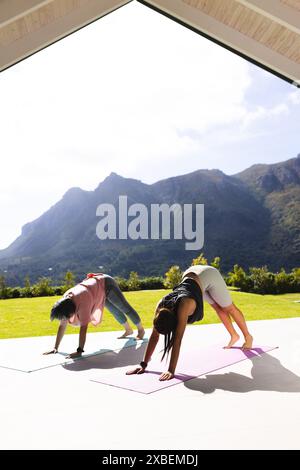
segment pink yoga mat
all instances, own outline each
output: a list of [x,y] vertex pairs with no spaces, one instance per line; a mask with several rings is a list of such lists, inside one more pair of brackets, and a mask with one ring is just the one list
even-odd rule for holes
[[[253,349],[244,351],[240,348],[236,347],[229,349],[224,349],[219,344],[205,349],[195,349],[188,351],[182,351],[177,367],[175,377],[168,381],[159,381],[159,375],[167,370],[167,363],[161,362],[158,356],[150,362],[146,373],[139,375],[126,375],[124,369],[120,370],[112,370],[106,371],[91,380],[100,383],[137,392],[147,394],[160,390],[197,377],[245,360],[253,358],[271,350],[276,349],[276,347],[254,347]],[[128,367],[128,371],[135,367]]]

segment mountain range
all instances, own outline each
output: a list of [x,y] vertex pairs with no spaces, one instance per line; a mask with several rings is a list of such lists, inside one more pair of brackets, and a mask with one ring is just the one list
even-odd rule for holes
[[162,180],[148,185],[136,179],[125,178],[112,172],[93,192],[75,188],[68,190],[60,201],[37,219],[25,225],[20,236],[7,248],[0,251],[0,270],[5,270],[8,283],[12,285],[21,284],[27,274],[33,282],[40,276],[51,276],[56,282],[60,281],[67,270],[73,271],[78,279],[87,272],[102,271],[115,275],[126,276],[132,271],[136,271],[141,275],[162,275],[173,263],[186,268],[200,252],[185,250],[185,240],[119,240],[100,240],[96,235],[96,227],[99,219],[96,215],[96,208],[104,202],[117,206],[119,195],[127,195],[129,204],[140,203],[149,208],[151,204],[174,203],[205,204],[205,242],[202,251],[209,260],[216,256],[221,256],[221,265],[224,272],[230,270],[236,263],[244,267],[268,265],[271,270],[289,269],[300,265],[300,153],[297,158],[274,164],[257,164],[240,173],[228,176],[219,170],[199,170],[191,173]]

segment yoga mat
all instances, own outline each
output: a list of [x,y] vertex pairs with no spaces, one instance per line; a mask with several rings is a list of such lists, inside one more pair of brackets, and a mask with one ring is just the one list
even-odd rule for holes
[[74,359],[65,359],[69,354],[76,351],[78,344],[78,334],[64,335],[58,354],[43,355],[43,351],[52,350],[55,340],[54,336],[7,339],[0,340],[0,367],[28,373],[55,366],[79,361],[87,357],[106,353],[109,351],[116,351],[148,341],[147,339],[136,341],[133,336],[125,339],[116,339],[122,333],[118,332],[108,333],[93,333],[87,336],[85,351],[80,358]]
[[[224,349],[223,346],[217,345],[203,349],[199,348],[181,352],[176,371],[175,377],[168,381],[159,381],[159,376],[168,369],[165,361],[161,362],[159,357],[154,358],[149,364],[146,373],[139,375],[126,375],[126,370],[117,371],[113,370],[104,372],[96,377],[91,379],[91,381],[125,389],[145,394],[149,394],[194,378],[201,376],[247,359],[253,358],[271,350],[276,349],[276,347],[254,347],[253,349],[244,351],[238,347],[234,347],[230,349]],[[135,368],[128,367],[127,370]]]

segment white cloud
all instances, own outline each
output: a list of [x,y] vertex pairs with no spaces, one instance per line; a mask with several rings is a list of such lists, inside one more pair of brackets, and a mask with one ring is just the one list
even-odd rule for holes
[[296,89],[296,90],[292,92],[288,95],[288,99],[291,103],[295,105],[299,105],[300,103],[300,89]]
[[264,107],[260,105],[256,106],[254,110],[250,111],[245,110],[244,116],[242,118],[242,128],[246,128],[255,123],[259,121],[270,119],[278,116],[285,115],[289,113],[289,107],[284,103],[280,103],[268,108]]

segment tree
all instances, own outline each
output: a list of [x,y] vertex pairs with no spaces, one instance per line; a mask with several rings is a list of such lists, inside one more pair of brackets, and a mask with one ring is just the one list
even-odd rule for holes
[[213,261],[211,262],[211,266],[212,266],[219,270],[220,272],[220,265],[221,261],[220,257],[215,257]]
[[6,281],[4,276],[2,274],[0,277],[0,298],[3,299],[7,298],[8,289],[6,285]]
[[192,264],[191,264],[192,266],[197,265],[208,265],[208,262],[206,258],[205,258],[203,253],[201,253],[198,257],[192,260]]
[[33,290],[34,296],[50,296],[54,294],[54,290],[51,286],[51,278],[45,277],[40,277],[37,282],[33,287]]
[[293,269],[291,275],[292,273],[293,281],[293,288],[294,286],[293,292],[300,292],[300,268],[298,267],[297,267]]
[[128,281],[128,286],[129,290],[139,290],[140,288],[140,280],[137,272],[132,271],[130,274]]
[[239,288],[243,291],[248,292],[251,286],[251,281],[249,277],[244,270],[244,269],[237,264],[235,264],[232,272],[229,272],[227,280],[229,284],[230,285]]
[[275,274],[268,271],[267,265],[259,268],[250,268],[250,277],[253,284],[253,292],[260,294],[272,294],[276,293]]
[[24,285],[23,294],[21,294],[25,297],[30,297],[31,293],[31,285],[29,276],[27,275],[24,280]]
[[123,291],[127,291],[129,290],[128,285],[128,280],[126,278],[118,276],[114,276],[114,278],[118,285],[122,292]]
[[172,289],[177,285],[180,283],[182,276],[182,272],[179,266],[175,265],[171,267],[170,267],[168,271],[165,274],[165,279],[164,284],[166,288],[170,288]]
[[300,268],[298,267],[297,267],[292,270],[292,274],[295,279],[299,284],[300,282]]
[[64,286],[65,290],[67,290],[71,288],[75,285],[75,277],[74,273],[68,270],[65,275],[64,280]]

